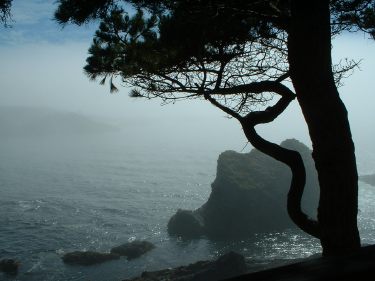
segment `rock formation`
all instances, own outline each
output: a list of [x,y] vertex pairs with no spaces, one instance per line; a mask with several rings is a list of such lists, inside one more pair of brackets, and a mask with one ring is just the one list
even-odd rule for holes
[[200,261],[186,266],[182,266],[175,268],[149,272],[143,272],[141,276],[130,280],[124,280],[127,281],[150,281],[163,280],[186,281],[215,281],[230,278],[238,275],[243,274],[247,271],[247,267],[245,259],[242,255],[232,252],[225,254],[214,261]]
[[[212,239],[233,239],[244,238],[256,233],[282,230],[294,226],[288,216],[286,208],[287,195],[291,179],[291,172],[287,166],[254,149],[249,153],[239,153],[232,151],[226,151],[219,155],[216,178],[212,184],[212,191],[208,200],[203,206],[194,211],[180,210],[171,218],[168,224],[168,234],[189,238],[199,237],[205,235]],[[316,216],[315,210],[318,205],[319,190],[316,170],[311,155],[311,150],[299,141],[290,139],[280,143],[283,147],[300,152],[305,164],[307,180],[301,208],[312,217]]]
[[0,271],[9,274],[16,275],[18,272],[19,267],[20,263],[13,259],[3,259],[1,260],[0,261]]
[[151,243],[147,241],[135,241],[127,243],[126,243],[122,245],[112,248],[110,252],[113,254],[121,256],[125,256],[130,260],[138,257],[155,248],[155,246]]
[[281,260],[273,262],[269,264],[264,264],[264,260],[261,264],[256,265],[254,260],[246,260],[240,255],[233,253],[227,254],[221,257],[216,261],[200,261],[190,265],[150,272],[143,272],[141,276],[133,279],[123,281],[164,281],[168,280],[179,281],[196,281],[231,280],[235,281],[250,280],[275,281],[283,280],[294,281],[306,280],[313,281],[323,281],[328,280],[332,281],[353,280],[372,280],[375,275],[375,269],[374,265],[375,255],[375,245],[363,247],[357,251],[344,255],[329,257],[322,257],[312,256],[304,259],[286,260]]
[[74,252],[68,253],[63,256],[62,259],[64,263],[72,265],[85,265],[85,266],[97,264],[105,262],[110,260],[119,259],[120,257],[119,255],[110,253],[102,253],[90,251],[76,251]]
[[156,247],[151,243],[147,241],[134,241],[132,242],[126,243],[111,249],[110,253],[103,253],[91,251],[76,251],[65,254],[62,258],[63,262],[67,264],[74,265],[85,265],[85,266],[97,264],[112,260],[118,259],[122,256],[125,256],[128,260],[140,257],[140,256]]

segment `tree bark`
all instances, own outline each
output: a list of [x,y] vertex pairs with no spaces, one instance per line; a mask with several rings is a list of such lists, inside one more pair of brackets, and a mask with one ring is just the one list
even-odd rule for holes
[[288,46],[290,73],[299,103],[308,127],[313,146],[313,157],[318,174],[320,187],[320,198],[318,210],[318,219],[321,230],[321,244],[323,248],[323,255],[337,255],[352,251],[360,247],[360,240],[357,225],[358,199],[358,179],[354,148],[346,109],[340,97],[333,79],[331,56],[331,38],[329,0],[310,1],[291,0],[291,18],[288,41]]

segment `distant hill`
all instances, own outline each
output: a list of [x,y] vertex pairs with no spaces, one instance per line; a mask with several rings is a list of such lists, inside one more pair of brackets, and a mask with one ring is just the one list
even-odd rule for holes
[[359,180],[364,182],[370,185],[375,186],[375,174],[371,174],[369,175],[365,175],[359,176]]
[[43,108],[21,107],[0,107],[0,137],[30,137],[54,135],[83,134],[91,134],[115,131],[116,127],[110,125],[103,122],[97,121],[90,117],[76,113],[66,112]]

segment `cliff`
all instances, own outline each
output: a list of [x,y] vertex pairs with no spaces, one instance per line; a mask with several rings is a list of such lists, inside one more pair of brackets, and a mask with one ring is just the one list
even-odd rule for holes
[[[180,210],[171,218],[168,224],[168,231],[170,235],[175,235],[187,238],[192,238],[204,235],[210,238],[223,240],[243,238],[255,233],[283,230],[294,226],[288,216],[286,209],[286,201],[291,179],[291,172],[287,166],[254,149],[249,153],[239,153],[232,151],[225,151],[219,157],[217,167],[217,174],[212,186],[212,191],[208,200],[203,206],[194,211]],[[302,205],[303,210],[312,217],[316,216],[316,209],[319,197],[317,175],[309,148],[297,140],[290,139],[280,143],[283,147],[300,152],[306,166],[307,180]]]

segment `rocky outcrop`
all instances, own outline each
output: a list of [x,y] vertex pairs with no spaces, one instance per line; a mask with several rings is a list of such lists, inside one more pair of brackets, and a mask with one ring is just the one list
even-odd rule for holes
[[18,273],[19,264],[20,263],[12,259],[3,259],[1,260],[0,261],[0,272],[5,272],[3,273],[15,275]]
[[375,245],[363,247],[350,253],[334,256],[327,257],[311,258],[298,262],[287,265],[251,273],[240,276],[229,280],[236,281],[251,280],[274,281],[286,280],[291,281],[298,281],[302,280],[309,281],[341,281],[345,280],[349,281],[356,280],[373,280],[375,275],[375,269],[374,265],[375,255]]
[[[218,280],[231,280],[236,281],[251,280],[274,281],[284,280],[293,281],[307,280],[312,281],[323,281],[328,280],[332,281],[353,280],[373,280],[375,275],[375,269],[374,265],[375,255],[375,245],[363,247],[354,252],[343,255],[328,257],[323,257],[313,256],[303,259],[277,261],[267,265],[253,267],[253,261],[248,259],[244,265],[243,259],[240,255],[229,253],[234,257],[224,263],[220,262],[200,261],[191,265],[151,272],[145,272],[139,277],[129,280],[123,281],[164,281],[168,280],[179,281],[198,281],[205,280],[209,281]],[[231,275],[226,275],[222,271],[220,276],[215,274],[211,277],[207,275],[204,276],[205,279],[200,279],[200,272],[209,272],[211,268],[218,268],[222,265],[231,271],[235,269],[235,264],[240,265],[237,274]],[[226,255],[218,259],[225,257]]]
[[72,265],[85,265],[85,266],[97,264],[112,260],[119,259],[120,257],[119,255],[111,253],[102,253],[90,251],[77,251],[69,253],[68,253],[63,256],[62,259],[64,263]]
[[201,261],[185,266],[178,267],[176,268],[150,272],[143,272],[141,276],[131,280],[132,281],[151,281],[162,280],[185,281],[213,281],[225,279],[244,274],[247,270],[245,259],[242,255],[232,252],[230,252],[213,261]]
[[174,235],[180,236],[181,235],[186,238],[194,238],[203,235],[205,230],[203,217],[201,216],[200,212],[196,211],[187,210],[183,210],[179,209],[176,213],[168,222],[168,230],[169,234]]
[[126,243],[111,249],[110,253],[103,253],[91,251],[76,251],[65,254],[62,258],[63,262],[67,264],[74,265],[85,265],[85,266],[97,264],[112,260],[118,259],[122,256],[125,256],[128,260],[132,259],[137,258],[151,250],[156,247],[153,244],[147,241],[135,241]]
[[359,177],[359,180],[364,182],[373,186],[375,186],[375,174],[372,174],[368,175],[363,175]]
[[[168,234],[189,238],[199,237],[205,235],[212,239],[235,239],[247,237],[254,233],[282,230],[294,226],[287,213],[286,207],[287,197],[291,180],[291,172],[287,166],[254,149],[249,153],[239,153],[232,151],[226,151],[219,155],[216,178],[212,184],[212,191],[208,200],[202,207],[194,211],[180,210],[171,218],[168,224]],[[319,194],[317,175],[311,155],[311,150],[299,141],[292,139],[281,142],[283,147],[300,152],[305,164],[307,176],[307,181],[302,202],[302,209],[312,217],[315,217]]]
[[122,245],[112,248],[110,252],[113,254],[127,257],[128,260],[132,259],[137,258],[142,255],[155,248],[155,246],[151,243],[147,241],[134,241],[132,242],[126,243]]

